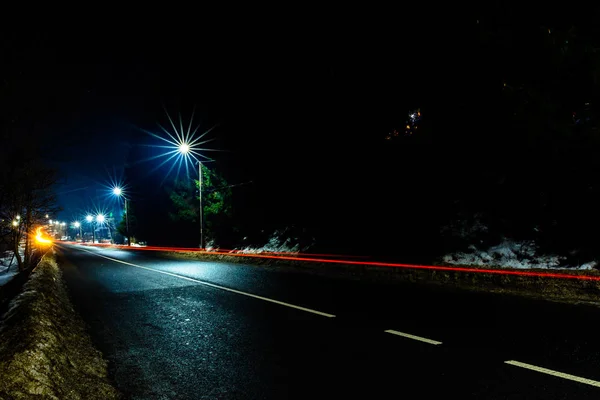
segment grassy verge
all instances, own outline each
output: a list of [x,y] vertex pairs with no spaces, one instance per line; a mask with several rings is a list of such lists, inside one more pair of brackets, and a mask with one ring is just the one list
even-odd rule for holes
[[[563,302],[600,304],[600,281],[556,278],[532,276],[504,275],[477,271],[483,269],[495,269],[491,267],[468,267],[474,271],[469,272],[361,265],[324,263],[224,255],[193,252],[163,252],[164,256],[178,258],[228,262],[295,272],[306,273],[329,277],[386,283],[401,282],[410,282],[440,285],[467,290],[510,294]],[[571,275],[600,276],[599,271],[562,271]],[[559,271],[537,270],[527,270],[527,272],[535,272],[546,273],[551,272],[562,273]],[[498,268],[499,271],[523,271],[511,269]]]
[[[8,309],[11,300],[19,294],[22,290],[23,286],[27,281],[33,269],[39,262],[45,253],[46,252],[35,252],[32,257],[31,264],[27,269],[20,271],[10,280],[0,287],[0,315],[4,314]],[[18,268],[16,265],[14,268]]]
[[52,252],[48,252],[42,259],[32,272],[21,293],[11,301],[8,312],[4,315],[0,329],[0,399],[118,399],[120,395],[107,381],[107,366],[100,352],[95,350],[80,317],[73,309],[63,282],[61,272],[54,259]]

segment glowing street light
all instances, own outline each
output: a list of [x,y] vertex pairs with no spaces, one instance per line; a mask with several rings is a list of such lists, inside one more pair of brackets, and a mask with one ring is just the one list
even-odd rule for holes
[[[199,196],[199,213],[200,235],[200,249],[204,249],[204,245],[203,222],[203,216],[202,193],[202,165],[201,160],[197,159],[198,164],[199,182],[199,186],[198,190]],[[179,147],[179,151],[183,157],[188,157],[188,153],[190,149],[188,145],[184,141]]]
[[183,142],[185,143],[181,143],[178,148],[179,154],[180,152],[183,156],[184,155],[188,154],[190,150],[190,146],[187,143]]
[[75,221],[73,224],[74,227],[79,229],[79,235],[81,240],[83,240],[82,235],[82,227],[80,222],[79,221]]
[[18,226],[18,221],[14,220],[13,219],[12,224],[14,227]]
[[[106,228],[108,230],[108,234],[111,239],[111,244],[112,242],[112,234],[110,228],[110,223],[108,223],[108,222],[105,215],[101,213],[99,214],[97,214],[95,220],[97,224],[103,224],[102,229]],[[107,223],[105,226],[103,225],[106,221]],[[102,238],[99,238],[99,242],[100,240]]]
[[95,244],[95,233],[94,218],[93,216],[88,214],[85,218],[87,222],[91,224],[92,232],[92,243]]
[[[128,246],[131,246],[131,238],[128,219],[129,212],[128,207],[128,199],[123,194],[123,190],[119,187],[117,186],[113,188],[113,194],[117,196],[118,197],[123,197],[124,201],[125,213],[126,224],[127,238],[127,242]],[[188,149],[189,151],[189,146]]]
[[148,131],[143,130],[150,135],[162,141],[160,145],[153,146],[166,149],[164,153],[152,157],[147,160],[165,157],[164,160],[151,170],[151,172],[161,167],[174,158],[174,160],[163,181],[167,178],[173,169],[177,166],[177,178],[182,167],[184,167],[189,178],[189,167],[194,166],[194,162],[198,162],[199,182],[199,198],[200,248],[204,249],[203,218],[202,195],[202,160],[212,161],[213,160],[202,153],[208,151],[217,151],[219,150],[203,148],[202,146],[215,139],[202,139],[217,126],[216,125],[196,137],[199,126],[192,130],[194,115],[193,111],[187,127],[184,127],[183,121],[180,114],[178,127],[169,114],[166,112],[172,131],[168,130],[159,124],[159,128],[167,135],[164,137]]

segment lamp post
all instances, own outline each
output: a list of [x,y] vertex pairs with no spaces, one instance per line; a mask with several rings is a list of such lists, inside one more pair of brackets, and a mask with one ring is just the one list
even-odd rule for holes
[[94,217],[91,215],[87,215],[86,217],[86,221],[91,224],[92,230],[92,234],[93,238],[92,243],[95,244],[95,232],[94,221]]
[[[95,219],[95,220],[97,224],[95,225],[102,224],[105,222],[105,216],[102,214],[98,214]],[[100,239],[99,237],[99,241],[100,243]]]
[[215,150],[203,148],[202,145],[213,139],[203,139],[208,133],[214,129],[217,124],[196,137],[195,135],[199,127],[197,127],[192,131],[194,115],[193,112],[186,131],[183,126],[183,122],[180,115],[180,125],[178,129],[167,111],[167,116],[171,125],[173,132],[170,132],[159,124],[160,127],[167,137],[163,137],[150,132],[148,133],[158,139],[169,144],[168,146],[163,143],[155,147],[160,147],[170,149],[157,157],[168,157],[154,169],[157,169],[173,158],[177,157],[174,163],[169,170],[169,174],[175,165],[178,165],[177,175],[179,175],[180,166],[185,165],[186,173],[195,166],[194,161],[198,163],[198,179],[199,185],[198,189],[199,203],[199,211],[200,249],[205,249],[203,197],[203,183],[202,160],[211,161],[210,158],[203,155],[203,151],[215,151]]
[[204,243],[203,224],[204,226],[203,219],[203,215],[202,192],[202,186],[203,182],[202,175],[202,165],[200,161],[198,161],[199,183],[199,211],[200,233],[200,249],[204,249],[205,248]]
[[131,246],[131,238],[128,219],[128,213],[129,215],[128,206],[128,199],[123,194],[123,190],[119,187],[115,187],[113,190],[113,194],[124,199],[125,214],[126,224],[127,238],[127,242],[128,246]]
[[79,235],[81,240],[83,241],[82,232],[82,227],[80,222],[79,221],[75,221],[73,225],[74,225],[74,227],[79,229]]
[[[200,242],[200,246],[199,244],[200,249],[204,249],[204,245],[203,222],[203,216],[202,193],[202,162],[198,161],[199,185],[199,208]],[[187,143],[183,142],[178,147],[178,152],[184,156],[190,152],[190,147]]]

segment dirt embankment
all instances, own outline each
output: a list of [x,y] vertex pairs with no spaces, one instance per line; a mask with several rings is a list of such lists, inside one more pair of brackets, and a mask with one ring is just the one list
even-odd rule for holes
[[49,251],[35,268],[20,294],[11,301],[8,312],[3,316],[0,328],[0,399],[77,399],[102,400],[121,399],[120,395],[107,380],[107,365],[100,352],[94,348],[81,318],[73,308],[64,285],[61,272],[55,261],[53,253]]
[[[381,266],[307,261],[282,260],[276,259],[193,252],[164,252],[164,256],[180,258],[230,262],[318,275],[322,276],[387,283],[400,282],[410,282],[442,285],[467,290],[510,294],[548,300],[573,303],[588,303],[600,305],[600,271],[520,270],[516,269],[485,267],[462,267],[469,271]],[[516,275],[521,272],[547,274],[563,274],[592,277],[591,280],[542,276],[530,276]],[[490,269],[497,273],[482,272],[484,269]]]

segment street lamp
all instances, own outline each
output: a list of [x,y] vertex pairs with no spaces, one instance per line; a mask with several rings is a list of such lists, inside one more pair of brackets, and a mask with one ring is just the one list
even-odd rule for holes
[[83,241],[82,233],[82,229],[81,224],[79,221],[75,221],[73,225],[74,225],[74,227],[79,229],[79,235],[81,240]]
[[192,132],[192,128],[194,117],[193,111],[186,130],[183,126],[183,122],[180,115],[179,130],[168,112],[166,112],[169,121],[172,128],[172,133],[159,124],[160,129],[168,136],[164,137],[148,131],[145,132],[165,143],[161,143],[158,147],[170,149],[157,157],[167,157],[154,169],[157,169],[173,158],[179,157],[167,172],[167,177],[175,165],[178,165],[177,176],[183,163],[187,173],[189,165],[194,165],[193,161],[198,162],[199,182],[199,211],[200,233],[200,248],[204,249],[204,228],[202,188],[202,165],[201,160],[213,161],[201,153],[205,151],[217,151],[201,147],[206,143],[214,139],[203,139],[206,135],[214,129],[217,125],[214,126],[197,136],[195,135],[199,128],[198,125]]
[[187,143],[183,142],[185,143],[181,143],[178,148],[178,151],[183,155],[187,154],[190,150],[190,146]]
[[92,243],[95,244],[95,233],[94,220],[93,216],[88,214],[85,218],[87,222],[91,224],[92,230],[92,234],[93,238]]
[[[103,224],[105,221],[105,216],[102,214],[98,214],[95,220],[97,224]],[[100,243],[100,239],[99,237],[99,241]]]
[[124,201],[125,212],[126,224],[127,238],[127,242],[128,246],[131,246],[131,238],[128,219],[129,210],[128,209],[128,200],[123,194],[123,192],[121,188],[117,186],[113,188],[113,194],[118,197],[123,197]]
[[[200,249],[204,249],[204,244],[203,223],[203,217],[202,194],[202,164],[198,159],[199,187],[199,213],[200,235]],[[183,141],[178,147],[179,153],[184,156],[187,156],[190,151],[190,145]]]
[[203,215],[202,192],[202,187],[203,183],[202,174],[202,165],[200,161],[198,161],[199,183],[199,205],[200,239],[200,249],[205,249],[204,242],[203,227],[204,223],[203,219]]

